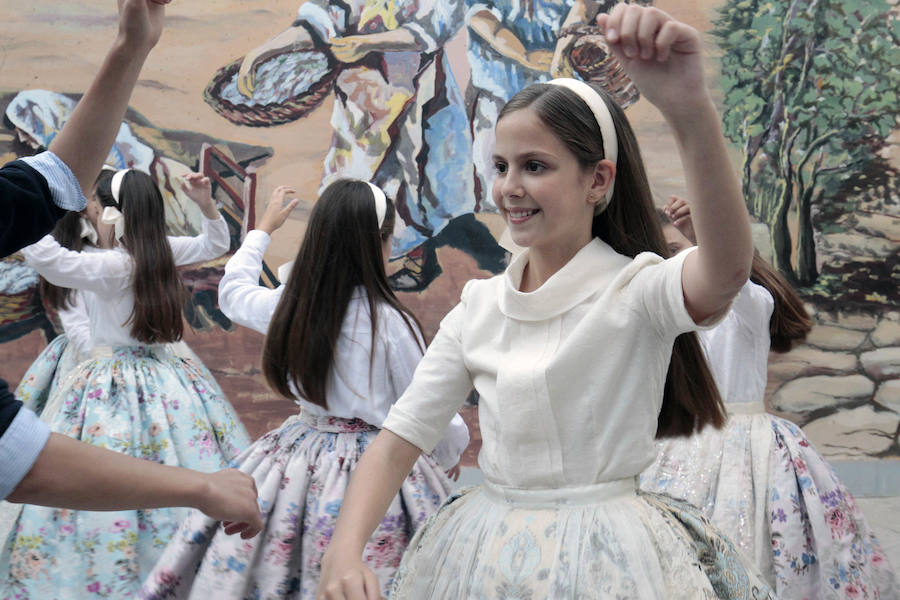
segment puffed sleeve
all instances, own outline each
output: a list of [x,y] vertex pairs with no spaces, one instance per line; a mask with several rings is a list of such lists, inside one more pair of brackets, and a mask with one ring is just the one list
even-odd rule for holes
[[226,253],[230,247],[230,238],[227,223],[221,215],[216,219],[209,219],[204,216],[202,217],[201,232],[198,236],[171,236],[167,238],[172,250],[175,264],[179,266],[212,260]]
[[269,235],[259,230],[251,230],[247,235],[242,245],[228,261],[218,288],[218,298],[220,310],[234,322],[259,332],[265,334],[285,286],[270,289],[260,285],[259,280],[262,269],[263,257],[270,240]]
[[460,303],[445,316],[436,335],[416,369],[410,384],[391,409],[382,426],[428,453],[432,451],[444,435],[454,416],[465,401],[473,386],[472,378],[465,364],[462,349],[461,333],[465,314],[466,289],[464,289]]

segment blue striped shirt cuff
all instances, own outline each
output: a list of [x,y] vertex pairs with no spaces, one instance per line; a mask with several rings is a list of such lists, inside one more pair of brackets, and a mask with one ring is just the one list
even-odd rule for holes
[[33,156],[21,158],[25,163],[39,172],[45,179],[51,192],[54,204],[62,209],[77,212],[83,210],[86,206],[87,200],[76,177],[66,163],[56,155],[48,150]]
[[49,427],[37,417],[35,413],[23,406],[18,412],[8,428],[0,439],[0,499],[5,499],[18,485],[31,469],[49,439],[50,433]]

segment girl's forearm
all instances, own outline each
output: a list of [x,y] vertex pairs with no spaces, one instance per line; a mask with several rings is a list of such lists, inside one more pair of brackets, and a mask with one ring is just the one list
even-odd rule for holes
[[697,102],[688,114],[667,115],[667,120],[674,133],[678,144],[692,207],[691,214],[698,247],[695,259],[703,290],[701,312],[713,314],[726,305],[748,279],[753,250],[749,221],[738,178],[729,157],[718,114],[712,101],[707,95],[704,100]]
[[420,449],[388,430],[382,430],[364,453],[352,477],[341,506],[331,543],[328,550],[328,554],[361,556],[367,541],[387,511],[393,499],[421,453]]

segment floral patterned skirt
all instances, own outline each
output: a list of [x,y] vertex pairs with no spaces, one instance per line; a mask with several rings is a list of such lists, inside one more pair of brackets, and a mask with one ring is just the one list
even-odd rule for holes
[[25,406],[37,413],[41,413],[49,397],[56,388],[63,377],[85,357],[70,343],[65,333],[54,338],[43,350],[25,373],[15,391],[16,398],[22,401]]
[[774,595],[753,565],[692,506],[662,496],[635,492],[634,478],[559,490],[510,490],[487,483],[452,496],[411,542],[395,579],[391,600],[486,600],[509,599],[525,600],[609,598],[643,600],[696,600],[720,598],[751,600],[774,599]]
[[[286,420],[281,427],[260,438],[237,461],[240,469],[256,478],[264,527],[260,534],[249,540],[225,535],[222,526],[196,510],[191,512],[141,589],[140,598],[145,599],[314,599],[319,579],[321,558],[330,540],[342,500],[352,474],[367,446],[373,441],[378,430],[362,421],[313,416],[303,412]],[[439,466],[430,457],[420,457],[364,550],[364,559],[380,581],[383,594],[388,590],[409,540],[426,519],[435,513],[451,489],[451,483]]]
[[[207,371],[192,360],[174,356],[165,348],[137,346],[110,349],[103,357],[87,359],[65,378],[48,402],[42,418],[49,419],[51,430],[95,445],[143,459],[210,472],[226,467],[251,442],[237,415]],[[22,505],[0,552],[0,596],[3,600],[25,598],[47,600],[102,598],[119,599],[132,597],[189,510],[182,508],[103,512],[63,510],[29,505]]]
[[879,544],[850,493],[796,425],[784,419],[764,413],[731,415],[723,430],[709,428],[690,438],[661,441],[657,461],[641,475],[641,489],[668,495],[694,504],[748,556],[752,557],[780,597],[800,600],[865,599],[900,599],[897,580]]

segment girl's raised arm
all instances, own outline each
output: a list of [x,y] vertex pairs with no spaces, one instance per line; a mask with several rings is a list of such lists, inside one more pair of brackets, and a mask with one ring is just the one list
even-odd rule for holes
[[656,8],[619,4],[608,14],[598,15],[597,24],[604,29],[608,44],[642,94],[660,110],[674,134],[684,168],[698,248],[685,262],[682,279],[685,304],[695,322],[700,323],[724,311],[749,277],[753,249],[748,218],[739,182],[729,158],[718,115],[704,80],[700,37],[697,31]]
[[231,320],[241,325],[266,334],[272,316],[284,290],[283,286],[271,289],[259,285],[259,279],[262,268],[264,254],[271,240],[271,234],[282,225],[299,200],[295,198],[284,205],[285,195],[294,193],[293,189],[282,186],[274,190],[257,229],[249,232],[241,246],[225,265],[225,272],[218,287],[218,298],[220,309]]

